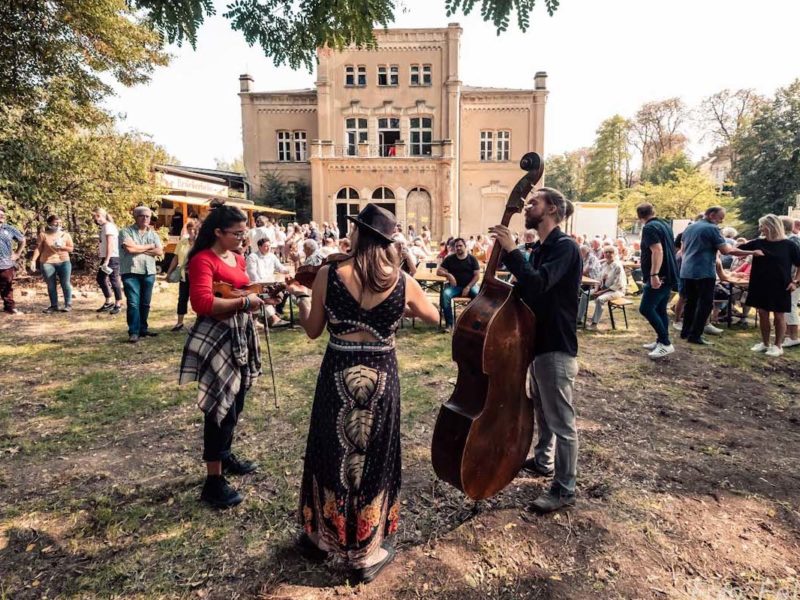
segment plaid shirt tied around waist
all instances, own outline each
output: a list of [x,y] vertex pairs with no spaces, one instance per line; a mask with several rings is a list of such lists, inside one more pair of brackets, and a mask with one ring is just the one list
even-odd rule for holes
[[206,316],[199,316],[190,331],[184,347],[180,368],[179,384],[198,381],[198,406],[206,414],[214,413],[215,421],[220,425],[242,387],[248,391],[261,372],[261,363],[259,342],[253,318],[248,314],[238,313],[226,319],[219,320]]

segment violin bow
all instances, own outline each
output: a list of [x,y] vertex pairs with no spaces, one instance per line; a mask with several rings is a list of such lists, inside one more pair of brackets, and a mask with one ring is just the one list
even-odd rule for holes
[[266,310],[266,305],[262,304],[260,308],[261,316],[263,320],[265,332],[265,336],[267,345],[268,360],[269,362],[273,391],[275,408],[278,408],[278,399],[277,392],[274,369],[271,351],[270,327],[269,326]]

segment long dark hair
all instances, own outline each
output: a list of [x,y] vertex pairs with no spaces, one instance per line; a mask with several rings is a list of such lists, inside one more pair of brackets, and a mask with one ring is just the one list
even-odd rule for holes
[[198,253],[203,250],[210,248],[216,243],[217,238],[215,234],[216,229],[224,230],[235,224],[247,221],[247,216],[237,207],[225,205],[221,205],[210,211],[201,225],[195,241],[192,248],[188,254],[187,263]]
[[[397,280],[400,262],[398,253],[394,243],[385,239],[366,227],[359,226],[355,245],[353,249],[354,269],[357,278],[365,288],[376,294],[382,293],[390,289]],[[391,267],[387,273],[386,267]]]

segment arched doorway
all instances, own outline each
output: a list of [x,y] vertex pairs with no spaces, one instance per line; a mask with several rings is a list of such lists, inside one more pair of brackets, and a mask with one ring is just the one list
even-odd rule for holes
[[387,187],[378,187],[372,194],[373,203],[380,207],[390,211],[392,214],[396,214],[395,201],[395,196],[393,191]]
[[360,209],[359,202],[359,195],[357,190],[351,187],[345,187],[338,191],[336,198],[336,221],[340,237],[347,236],[349,229],[349,223],[346,216],[354,216],[358,214]]
[[413,225],[417,235],[421,233],[423,225],[431,228],[431,220],[432,206],[431,197],[427,190],[420,187],[415,187],[407,194],[406,211],[406,227]]

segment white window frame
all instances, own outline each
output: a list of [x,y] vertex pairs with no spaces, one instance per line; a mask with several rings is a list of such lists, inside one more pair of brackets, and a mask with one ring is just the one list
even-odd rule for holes
[[352,65],[345,65],[345,87],[354,87],[356,84],[355,71],[355,67]]
[[287,130],[277,130],[277,156],[279,162],[290,162],[292,155],[292,132]]
[[367,69],[365,65],[358,65],[356,71],[356,87],[366,87],[367,83]]
[[411,64],[409,74],[410,75],[409,84],[411,86],[418,86],[421,84],[420,73],[420,64]]
[[432,66],[433,65],[429,64],[422,65],[421,78],[421,85],[428,86],[432,85]]
[[377,85],[380,87],[387,87],[389,84],[389,70],[387,65],[377,65]]
[[389,85],[394,87],[399,86],[399,65],[390,65],[389,70]]
[[[411,117],[409,121],[409,156],[432,156],[433,116],[419,116],[417,117]],[[426,120],[430,123],[425,127]],[[428,141],[425,140],[427,134]],[[415,120],[417,122],[415,128]]]
[[307,153],[307,134],[305,130],[296,130],[292,132],[293,144],[293,160],[296,162],[303,162],[307,161],[308,154]]
[[499,130],[495,132],[496,160],[499,161],[510,161],[510,146],[511,130]]
[[[358,144],[368,142],[368,120],[364,117],[349,117],[345,119],[345,154],[349,156],[358,156]],[[347,122],[353,120],[354,126],[350,127]]]
[[494,131],[488,130],[482,130],[480,133],[480,161],[485,162],[492,161],[494,156],[493,152],[494,148]]

